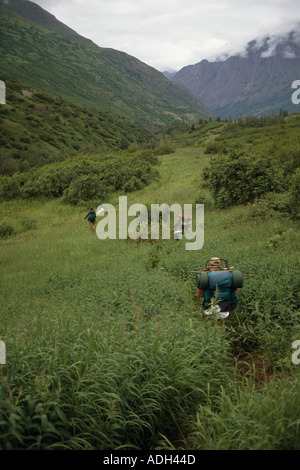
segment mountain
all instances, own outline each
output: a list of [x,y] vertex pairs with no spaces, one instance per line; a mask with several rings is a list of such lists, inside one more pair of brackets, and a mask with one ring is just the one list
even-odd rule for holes
[[277,114],[282,109],[292,112],[298,112],[299,108],[291,101],[292,91],[291,86],[294,81],[300,78],[300,38],[298,29],[280,37],[267,37],[261,40],[255,40],[248,43],[245,51],[238,55],[230,56],[226,60],[211,62],[204,60],[196,64],[184,67],[169,79],[183,85],[208,106],[215,116],[223,118],[236,118],[247,114],[257,116],[267,114]]
[[166,77],[170,80],[175,76],[177,72],[175,71],[164,71],[163,73],[165,77]]
[[117,153],[121,149],[125,149],[130,146],[132,151],[136,148],[147,146],[151,147],[156,143],[153,133],[129,120],[110,113],[95,111],[82,107],[77,106],[60,98],[55,98],[31,87],[26,86],[8,77],[4,77],[6,87],[6,104],[0,106],[0,124],[1,128],[0,139],[1,150],[0,167],[0,174],[10,175],[16,172],[23,172],[35,167],[40,167],[49,163],[61,161],[77,155],[96,154],[111,152]]
[[88,41],[87,39],[83,38],[77,33],[73,30],[55,18],[55,16],[51,14],[42,8],[38,5],[30,1],[22,0],[0,0],[7,8],[20,16],[29,20],[52,31],[62,35],[71,39]]
[[83,37],[57,20],[54,16],[32,2],[23,0],[1,0],[0,7],[1,47],[1,72],[49,94],[69,100],[77,105],[85,106],[101,111],[109,111],[132,120],[151,130],[156,129],[175,119],[193,121],[201,116],[206,117],[211,114],[207,107],[189,91],[181,85],[170,81],[160,72],[126,53],[111,49],[99,47],[90,40]]

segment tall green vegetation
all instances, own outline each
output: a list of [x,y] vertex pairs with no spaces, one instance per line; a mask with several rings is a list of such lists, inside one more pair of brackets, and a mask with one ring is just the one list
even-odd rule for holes
[[[299,274],[295,253],[299,239],[293,221],[279,215],[252,218],[249,206],[206,213],[205,245],[199,253],[186,252],[184,243],[167,240],[154,243],[137,243],[131,240],[99,240],[79,218],[87,211],[77,205],[73,210],[55,200],[43,204],[34,200],[2,203],[2,212],[9,214],[18,207],[19,218],[36,216],[37,229],[20,232],[1,242],[2,275],[0,336],[7,348],[7,364],[0,369],[0,432],[2,449],[183,449],[296,449],[299,445],[298,421],[299,367],[291,362],[292,342],[298,338]],[[239,305],[226,321],[225,329],[213,327],[211,321],[204,316],[192,269],[201,269],[209,257],[216,254],[224,256],[244,273],[249,271],[254,277],[245,278],[243,288],[238,291]],[[157,182],[144,189],[153,192]],[[233,226],[230,219],[241,222]]]
[[[0,428],[2,449],[95,449],[102,450],[122,448],[127,449],[148,449],[152,447],[158,432],[169,436],[175,428],[179,434],[188,413],[195,412],[195,403],[203,402],[209,387],[211,395],[218,395],[218,386],[226,383],[228,364],[226,357],[226,343],[221,341],[215,351],[213,331],[200,325],[191,325],[189,318],[168,307],[148,320],[142,311],[136,308],[133,300],[130,315],[91,308],[57,314],[52,311],[49,320],[46,312],[42,311],[38,318],[30,315],[19,324],[20,332],[14,339],[7,337],[7,344],[9,352],[9,373],[2,376],[0,404],[1,423]],[[13,378],[15,373],[19,378],[17,382]]]
[[[299,450],[300,440],[298,426],[300,390],[299,377],[294,381],[285,378],[280,382],[272,381],[263,385],[258,389],[250,382],[242,391],[234,385],[228,390],[222,389],[219,398],[211,400],[207,406],[198,408],[195,421],[187,441],[187,448],[195,450],[243,450],[247,449],[256,450]],[[294,418],[291,413],[291,406],[294,406]],[[255,369],[249,373],[255,378]]]
[[96,199],[101,200],[107,199],[111,193],[118,191],[130,192],[139,189],[148,184],[154,179],[158,177],[158,173],[152,163],[158,163],[151,151],[141,151],[130,154],[126,154],[98,157],[83,157],[73,158],[61,163],[46,165],[42,168],[23,173],[17,173],[11,177],[3,176],[0,180],[0,200],[9,200],[20,197],[25,199],[32,198],[62,198],[66,203],[75,204]]

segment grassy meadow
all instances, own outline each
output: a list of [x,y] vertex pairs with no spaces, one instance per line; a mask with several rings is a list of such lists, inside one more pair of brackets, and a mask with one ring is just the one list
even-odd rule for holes
[[[0,239],[0,298],[0,339],[6,343],[7,361],[0,368],[0,449],[139,450],[291,450],[300,448],[300,365],[292,363],[293,341],[300,340],[299,319],[299,222],[271,208],[265,199],[224,209],[214,209],[208,188],[201,185],[201,174],[211,157],[204,145],[213,140],[210,134],[191,142],[191,132],[176,142],[176,152],[158,157],[160,178],[139,190],[128,193],[128,206],[136,202],[148,205],[152,203],[204,203],[205,215],[204,247],[198,251],[186,251],[185,240],[134,241],[130,240],[100,240],[83,219],[89,210],[90,203],[71,206],[58,199],[25,200],[19,199],[1,202],[0,222],[6,221],[15,228],[12,236]],[[245,277],[243,288],[238,291],[239,305],[228,317],[224,328],[213,328],[212,320],[204,315],[192,270],[201,270],[212,255],[226,258],[230,266],[253,276]],[[118,193],[114,193],[108,201],[118,207]]]

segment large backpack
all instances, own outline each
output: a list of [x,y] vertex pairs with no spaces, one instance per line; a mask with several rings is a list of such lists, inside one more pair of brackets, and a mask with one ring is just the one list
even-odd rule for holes
[[[197,274],[197,285],[198,289],[204,290],[209,289],[209,287],[213,288],[215,286],[210,286],[210,278],[209,274],[224,273],[230,274],[227,277],[228,280],[230,275],[231,277],[232,283],[231,287],[235,290],[243,287],[243,276],[241,272],[237,270],[233,270],[232,272],[228,271],[213,271],[209,273],[209,272],[204,271],[199,274]],[[227,284],[226,282],[226,287],[230,287]],[[218,280],[221,281],[221,279]],[[225,282],[225,277],[224,280]]]
[[[243,276],[241,272],[237,270],[230,271],[226,270],[222,270],[220,271],[212,271],[210,272],[204,271],[197,275],[197,285],[198,289],[204,291],[204,300],[206,307],[209,303],[210,299],[214,297],[217,289],[218,289],[218,296],[222,302],[231,302],[233,309],[237,303],[237,298],[235,293],[236,289],[243,287]],[[227,261],[226,264],[227,267]]]

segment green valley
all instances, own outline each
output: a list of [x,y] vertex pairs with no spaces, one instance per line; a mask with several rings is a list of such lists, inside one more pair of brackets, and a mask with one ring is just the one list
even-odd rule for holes
[[[210,121],[196,125],[176,124],[159,137],[169,144],[169,152],[156,155],[143,154],[160,175],[138,189],[112,191],[107,198],[70,204],[61,197],[19,197],[1,201],[1,304],[0,339],[5,342],[7,357],[0,374],[0,432],[2,449],[79,450],[167,450],[286,450],[299,449],[299,345],[299,220],[292,208],[299,193],[296,181],[244,204],[235,204],[219,208],[206,178],[212,162],[227,155],[234,149],[254,155],[268,151],[274,162],[279,160],[287,181],[297,174],[295,148],[299,125],[299,114],[265,121],[227,123]],[[128,204],[177,203],[204,203],[205,217],[204,247],[198,251],[186,251],[184,240],[100,240],[83,219],[91,204],[109,202],[117,208],[119,195],[127,194]],[[215,328],[211,318],[205,316],[192,270],[201,270],[212,255],[224,258],[243,273],[249,274],[238,294],[239,304],[225,321],[225,327]],[[85,161],[101,162],[102,155],[90,155]],[[124,151],[123,159],[134,158]],[[75,165],[76,159],[71,159],[66,163]],[[40,169],[49,172],[51,165]]]
[[[214,118],[206,107],[184,88],[167,80],[162,74],[122,52],[99,48],[30,1],[10,0],[9,9],[1,1],[1,78],[6,84],[6,103],[0,105],[1,145],[0,176],[0,450],[69,450],[176,452],[198,457],[199,450],[300,450],[300,353],[299,300],[300,114],[283,111],[275,115],[229,119]],[[223,321],[206,311],[196,277],[213,257],[222,258],[239,273],[243,283],[237,290],[238,304]],[[195,232],[198,205],[204,205],[204,243],[200,249],[186,250],[187,235],[176,241],[173,227],[184,211],[186,203],[194,209],[190,230]],[[129,234],[135,222],[137,237],[109,236],[109,216],[121,228],[120,196],[125,196],[131,210],[126,222]],[[158,218],[159,238],[151,237],[151,205],[168,204],[171,214],[167,237],[163,237],[164,213]],[[98,212],[94,231],[86,216],[92,208]],[[141,205],[146,208],[148,218],[140,223]],[[149,238],[139,236],[144,222]],[[210,303],[218,304],[218,288]],[[101,212],[97,211],[102,204],[110,204]]]

